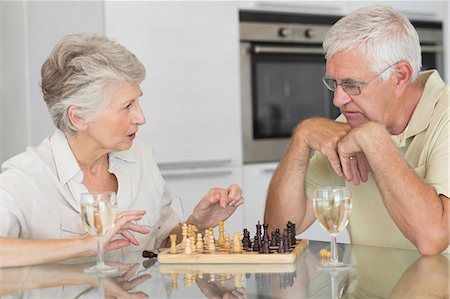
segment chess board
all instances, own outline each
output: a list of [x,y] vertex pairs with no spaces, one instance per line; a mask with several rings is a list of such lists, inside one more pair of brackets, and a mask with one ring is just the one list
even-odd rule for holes
[[178,245],[178,253],[175,254],[169,253],[169,249],[163,249],[158,255],[158,262],[161,264],[276,264],[287,264],[294,263],[301,254],[308,246],[308,240],[301,239],[297,239],[295,247],[293,247],[285,253],[278,253],[276,247],[270,247],[270,254],[264,254],[252,251],[245,251],[241,253],[235,253],[230,250],[219,249],[213,252],[195,252],[188,254],[184,253]]

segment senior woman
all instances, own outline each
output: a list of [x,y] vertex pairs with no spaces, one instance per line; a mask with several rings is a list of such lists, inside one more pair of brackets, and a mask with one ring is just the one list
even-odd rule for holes
[[[0,236],[25,239],[63,239],[86,238],[80,215],[80,194],[84,192],[113,191],[117,193],[117,203],[124,228],[116,231],[125,237],[125,242],[148,249],[168,245],[168,235],[175,233],[181,235],[180,218],[171,207],[171,195],[154,159],[151,147],[136,137],[139,126],[146,122],[139,102],[142,95],[140,84],[145,76],[145,68],[135,55],[116,42],[102,36],[69,35],[59,42],[43,65],[41,71],[43,96],[57,130],[36,147],[32,147],[2,164],[0,195],[2,199],[0,205],[1,219]],[[215,188],[210,190],[200,201],[186,221],[197,226],[200,230],[217,225],[219,219],[227,219],[243,201],[242,192],[239,186],[232,185],[225,189]],[[58,249],[48,245],[48,250],[56,253]]]

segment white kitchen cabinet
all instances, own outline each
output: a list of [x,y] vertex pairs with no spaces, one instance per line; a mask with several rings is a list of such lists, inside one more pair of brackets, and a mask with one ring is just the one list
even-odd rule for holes
[[299,13],[312,14],[335,15],[341,15],[345,14],[348,10],[349,1],[310,1],[299,0],[295,1],[239,1],[239,9],[255,10],[276,12]]
[[371,5],[378,4],[382,4],[390,6],[396,10],[404,14],[409,18],[413,20],[423,20],[427,21],[432,20],[441,20],[448,19],[447,1],[414,1],[413,4],[409,1],[349,1],[349,12],[361,7]]
[[141,103],[147,122],[140,130],[138,134],[152,145],[157,161],[163,163],[176,163],[230,160],[232,165],[237,166],[242,164],[240,111],[238,10],[235,2],[125,2],[105,1],[105,34],[123,44],[137,55],[147,69],[147,76],[141,86],[144,94]]
[[[255,231],[255,226],[258,220],[263,221],[265,202],[267,191],[270,181],[277,166],[277,163],[259,163],[257,164],[248,164],[243,167],[244,184],[245,206],[245,213],[244,217],[245,221],[245,225],[251,232]],[[317,221],[305,231],[298,236],[302,238],[311,240],[330,241],[330,236],[322,229]],[[336,240],[340,243],[350,243],[349,236],[347,230],[343,230],[338,236]]]
[[[215,187],[226,188],[232,184],[242,181],[242,168],[228,165],[225,160],[220,166],[217,165],[213,166],[207,163],[199,164],[198,163],[192,164],[187,163],[174,168],[172,164],[164,164],[160,165],[162,174],[166,180],[172,195],[176,200],[181,199],[181,208],[186,220],[201,198],[205,196],[210,189]],[[236,231],[242,232],[244,225],[244,211],[249,206],[245,202],[244,205],[240,206],[230,218],[225,223],[225,231],[231,235]]]

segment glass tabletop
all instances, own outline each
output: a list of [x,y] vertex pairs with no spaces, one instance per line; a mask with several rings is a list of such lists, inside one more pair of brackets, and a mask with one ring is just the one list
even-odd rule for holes
[[159,264],[155,259],[142,258],[142,252],[131,252],[127,251],[111,253],[106,256],[106,261],[119,268],[119,274],[115,276],[101,277],[84,273],[83,269],[95,260],[75,260],[62,264],[54,264],[37,266],[0,269],[0,298],[281,298],[417,298],[432,297],[441,298],[449,296],[449,255],[421,256],[416,251],[375,247],[338,244],[339,259],[353,266],[350,270],[337,272],[321,271],[317,266],[325,261],[320,257],[319,251],[324,248],[329,249],[329,243],[324,242],[310,241],[309,246],[293,264],[229,264],[185,265],[171,266]]

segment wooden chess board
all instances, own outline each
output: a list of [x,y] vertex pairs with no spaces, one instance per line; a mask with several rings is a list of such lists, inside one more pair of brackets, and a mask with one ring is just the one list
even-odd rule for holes
[[301,239],[297,239],[296,246],[292,248],[285,253],[278,253],[275,247],[270,249],[270,254],[264,254],[257,252],[249,251],[245,251],[242,253],[235,253],[230,250],[226,251],[222,249],[219,249],[213,252],[195,252],[188,254],[184,254],[180,247],[177,254],[173,254],[169,253],[169,249],[163,249],[158,255],[158,260],[160,264],[276,264],[285,264],[294,263],[300,255],[308,246],[308,240]]

